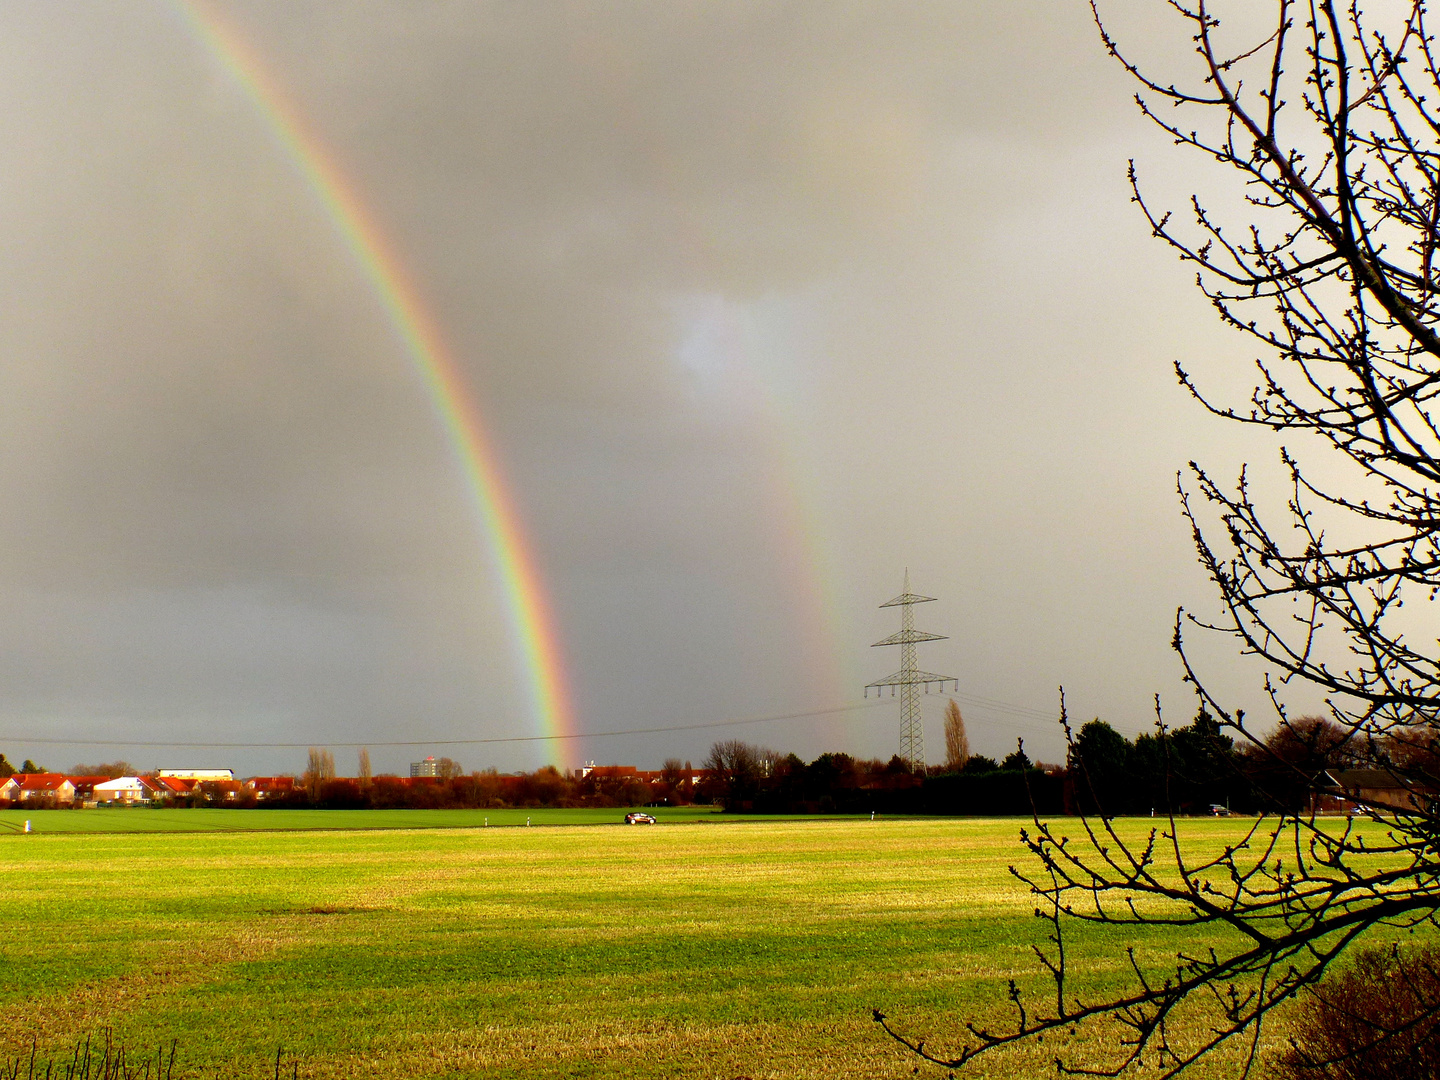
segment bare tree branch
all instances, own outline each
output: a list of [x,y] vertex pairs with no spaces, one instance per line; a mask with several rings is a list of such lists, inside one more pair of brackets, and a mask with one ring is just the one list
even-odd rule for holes
[[[1068,834],[1038,817],[1022,835],[1029,868],[1013,871],[1035,899],[1045,942],[1035,950],[1048,991],[1037,996],[1011,981],[1005,1025],[969,1021],[944,1053],[911,1039],[877,1009],[875,1022],[924,1060],[950,1069],[1002,1048],[1055,1040],[1057,1068],[1066,1075],[1112,1076],[1141,1067],[1168,1078],[1225,1047],[1235,1076],[1251,1076],[1260,1063],[1266,1019],[1319,980],[1351,944],[1379,928],[1434,926],[1440,903],[1440,656],[1433,605],[1440,590],[1440,364],[1440,63],[1423,0],[1371,10],[1356,0],[1277,0],[1270,31],[1257,40],[1230,42],[1211,2],[1169,0],[1178,30],[1194,43],[1194,67],[1180,79],[1157,76],[1120,45],[1091,0],[1102,45],[1136,81],[1138,108],[1184,149],[1196,151],[1232,181],[1243,210],[1237,223],[1196,195],[1183,218],[1154,206],[1131,162],[1131,193],[1152,233],[1196,271],[1196,284],[1223,322],[1261,349],[1249,400],[1226,403],[1177,366],[1179,383],[1213,414],[1294,440],[1279,449],[1289,494],[1273,502],[1257,495],[1246,470],[1229,486],[1192,462],[1179,494],[1200,561],[1220,600],[1218,617],[1177,616],[1173,646],[1205,712],[1264,768],[1272,811],[1217,855],[1188,848],[1174,809],[1141,834],[1099,812],[1081,816]],[[1161,963],[1131,947],[1125,990],[1085,996],[1068,970],[1073,936],[1098,926],[1138,933],[1163,929],[1207,944]],[[1191,627],[1225,635],[1261,665],[1277,731],[1267,736],[1209,689],[1186,647]],[[1317,796],[1336,794],[1334,778],[1275,747],[1322,736],[1331,752],[1384,771],[1394,792],[1357,819],[1315,817]],[[1299,684],[1323,691],[1330,717],[1291,719],[1283,699]],[[1099,796],[1067,721],[1060,715],[1071,746],[1070,772],[1095,808]],[[1089,1030],[1108,1033],[1106,1057],[1066,1048],[1070,1036]]]

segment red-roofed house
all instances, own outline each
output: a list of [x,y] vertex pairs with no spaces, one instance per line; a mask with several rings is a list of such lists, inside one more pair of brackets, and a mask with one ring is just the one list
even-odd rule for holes
[[282,776],[262,777],[249,777],[243,782],[244,788],[253,793],[257,801],[263,801],[269,799],[282,798],[300,789],[300,780],[293,776]]
[[98,776],[81,776],[71,775],[67,778],[73,786],[75,791],[74,800],[84,803],[93,802],[94,798],[93,788],[96,784],[107,782],[111,777],[102,775]]
[[234,780],[199,780],[197,784],[196,793],[204,798],[206,802],[213,803],[238,802],[242,796],[249,793],[243,784]]
[[200,782],[196,779],[167,776],[160,776],[152,778],[160,797],[164,798],[181,797],[189,796]]
[[609,765],[607,766],[589,766],[583,770],[583,776],[597,779],[642,779],[640,772],[635,766],[621,765]]
[[6,781],[3,789],[11,800],[16,802],[45,800],[61,803],[71,803],[75,796],[75,787],[64,774],[15,774]]

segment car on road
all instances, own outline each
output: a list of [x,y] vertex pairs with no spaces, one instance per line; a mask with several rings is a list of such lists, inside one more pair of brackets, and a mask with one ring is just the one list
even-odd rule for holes
[[626,814],[624,821],[626,825],[645,824],[656,824],[656,818],[648,813],[640,812],[631,812]]
[[1209,811],[1210,816],[1230,816],[1230,811],[1228,807],[1218,804],[1210,804]]

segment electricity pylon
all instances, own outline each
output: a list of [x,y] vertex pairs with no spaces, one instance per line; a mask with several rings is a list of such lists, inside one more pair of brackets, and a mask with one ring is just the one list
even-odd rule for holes
[[891,687],[892,697],[898,688],[901,699],[900,757],[916,771],[923,771],[925,764],[922,716],[918,689],[922,687],[928,695],[930,685],[937,684],[942,688],[953,681],[958,693],[958,681],[954,677],[918,670],[916,660],[916,642],[945,640],[947,636],[914,630],[913,605],[938,599],[911,593],[906,569],[902,594],[882,604],[880,608],[901,607],[901,631],[875,643],[873,647],[899,645],[901,652],[901,664],[898,671],[865,687],[865,695],[872,687],[882,694],[885,687]]

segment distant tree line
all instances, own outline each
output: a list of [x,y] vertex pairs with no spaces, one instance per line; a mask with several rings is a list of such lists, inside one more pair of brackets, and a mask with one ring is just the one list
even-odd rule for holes
[[1214,717],[1202,709],[1189,725],[1128,738],[1098,718],[1083,725],[1073,739],[1064,765],[1037,765],[1020,747],[1001,760],[971,753],[959,709],[952,700],[945,714],[946,763],[916,772],[897,756],[889,761],[858,761],[840,753],[823,754],[812,763],[737,741],[717,742],[706,760],[702,795],[734,812],[896,812],[954,814],[1091,814],[1105,816],[1206,813],[1219,806],[1235,813],[1300,812],[1314,807],[1315,795],[1350,770],[1425,769],[1440,775],[1440,747],[1430,741],[1397,737],[1360,743],[1333,719],[1302,716],[1278,726],[1261,741],[1237,746]]
[[1000,762],[982,755],[972,755],[954,767],[917,771],[897,755],[889,760],[858,760],[845,753],[824,753],[808,764],[793,754],[784,755],[734,740],[715,743],[704,763],[704,776],[697,794],[730,812],[779,813],[927,813],[1024,814],[1035,808],[1046,814],[1063,811],[1063,770],[1039,768],[1019,749]]
[[636,806],[651,803],[678,805],[696,802],[694,786],[688,777],[688,763],[668,760],[656,784],[636,774],[617,775],[608,767],[583,775],[546,766],[529,773],[502,774],[493,769],[464,774],[456,763],[436,777],[404,777],[377,775],[349,778],[333,776],[333,763],[320,760],[321,769],[307,771],[292,790],[268,797],[258,804],[268,807],[374,808],[383,809],[602,807]]
[[[811,760],[737,740],[716,741],[699,768],[672,758],[656,774],[615,766],[569,772],[547,766],[529,773],[465,772],[456,760],[440,758],[436,777],[373,776],[367,750],[360,750],[357,777],[339,777],[331,751],[312,747],[303,774],[259,793],[233,785],[204,784],[170,804],[334,808],[511,808],[713,804],[730,813],[886,813],[1008,815],[1206,813],[1215,805],[1240,813],[1304,810],[1314,795],[1318,775],[1354,769],[1427,768],[1440,772],[1440,748],[1429,742],[1396,738],[1360,744],[1333,720],[1304,716],[1279,726],[1264,741],[1237,746],[1214,718],[1202,710],[1188,726],[1127,738],[1103,720],[1095,719],[1078,729],[1064,764],[1041,765],[1031,761],[1022,745],[1000,760],[971,752],[959,707],[951,700],[944,714],[945,763],[917,771],[900,758],[866,760],[833,751]],[[119,761],[73,767],[72,775],[138,775],[135,766]],[[0,775],[42,771],[29,760],[17,771],[0,754]]]

